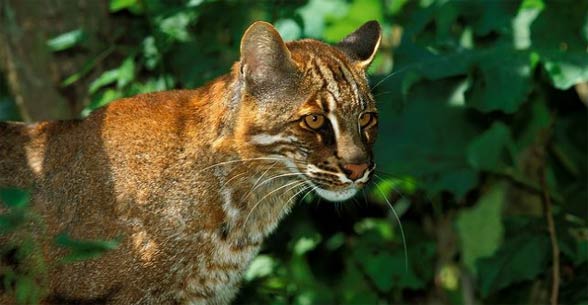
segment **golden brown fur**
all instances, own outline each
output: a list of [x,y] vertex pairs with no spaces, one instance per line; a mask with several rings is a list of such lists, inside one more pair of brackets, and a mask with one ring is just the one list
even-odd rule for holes
[[[196,90],[179,90],[140,95],[114,102],[80,121],[43,122],[34,124],[0,123],[0,186],[31,189],[33,212],[42,216],[46,231],[31,224],[48,265],[46,303],[167,304],[227,304],[234,297],[241,276],[263,241],[293,204],[295,195],[312,189],[311,185],[335,197],[351,191],[344,177],[346,164],[371,163],[371,146],[375,138],[375,121],[358,130],[357,119],[363,112],[377,113],[364,73],[379,42],[379,27],[372,21],[355,33],[358,45],[347,39],[337,48],[311,39],[285,44],[269,24],[255,23],[243,37],[241,61],[233,66],[232,72]],[[121,239],[120,246],[96,259],[64,264],[57,261],[67,253],[54,245],[54,237],[63,231],[78,239]],[[310,130],[301,119],[312,113],[324,113],[333,125],[330,129]],[[18,241],[18,234],[1,240],[4,246]],[[3,294],[0,301],[3,305],[13,298]],[[360,187],[367,180],[357,180],[353,187]]]

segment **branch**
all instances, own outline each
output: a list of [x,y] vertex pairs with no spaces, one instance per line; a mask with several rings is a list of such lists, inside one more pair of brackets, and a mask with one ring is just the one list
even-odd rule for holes
[[541,162],[539,170],[539,180],[542,191],[542,201],[544,214],[546,218],[547,225],[550,238],[552,254],[552,281],[550,303],[552,305],[558,305],[558,300],[560,281],[560,252],[557,238],[557,234],[553,216],[552,203],[546,177],[547,173],[546,165],[547,153],[551,131],[555,122],[555,116],[553,116],[552,121],[545,133],[539,149],[541,156]]
[[551,305],[555,305],[558,304],[558,299],[560,275],[560,252],[557,238],[557,234],[553,217],[552,206],[546,181],[546,171],[544,165],[541,170],[540,179],[543,190],[542,202],[547,222],[548,230],[550,237],[552,253],[553,268],[552,271],[552,278],[551,297],[550,301]]

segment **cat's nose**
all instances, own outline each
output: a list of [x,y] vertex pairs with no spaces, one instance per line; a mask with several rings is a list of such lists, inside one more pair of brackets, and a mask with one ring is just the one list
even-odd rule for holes
[[355,180],[363,176],[365,172],[368,168],[368,163],[353,164],[349,164],[343,165],[343,170],[349,179],[354,180]]

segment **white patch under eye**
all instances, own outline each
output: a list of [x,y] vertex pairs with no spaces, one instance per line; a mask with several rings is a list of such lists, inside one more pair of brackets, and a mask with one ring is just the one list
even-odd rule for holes
[[284,136],[280,134],[272,135],[264,133],[260,134],[258,134],[251,137],[251,142],[252,144],[261,145],[269,145],[277,143],[290,143],[294,142],[298,140],[296,137],[292,136]]

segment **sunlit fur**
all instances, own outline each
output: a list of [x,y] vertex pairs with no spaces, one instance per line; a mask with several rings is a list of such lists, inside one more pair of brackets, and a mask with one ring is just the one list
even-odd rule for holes
[[[46,259],[47,277],[38,280],[48,288],[44,304],[105,302],[111,304],[228,304],[234,297],[243,273],[264,239],[290,209],[296,197],[313,190],[326,199],[338,201],[351,197],[369,178],[373,170],[372,145],[376,137],[376,121],[361,129],[358,118],[365,112],[378,113],[365,78],[365,69],[379,43],[379,27],[372,22],[371,27],[377,30],[366,43],[370,48],[369,58],[352,58],[341,49],[313,40],[291,42],[277,55],[292,61],[296,67],[291,79],[284,78],[258,86],[251,82],[264,78],[263,73],[246,78],[258,62],[273,58],[254,58],[249,66],[243,64],[248,57],[234,65],[231,72],[196,90],[179,90],[140,95],[114,102],[81,121],[47,122],[32,124],[0,123],[0,187],[29,188],[32,193],[32,212],[42,217],[43,225],[27,224]],[[121,246],[96,259],[64,264],[58,261],[68,252],[53,244],[54,236],[67,231],[74,239],[121,239]],[[269,24],[256,23],[246,34],[255,41],[258,30],[261,51],[273,51],[263,41],[282,41]],[[342,169],[342,164],[368,162],[370,168],[353,182]],[[304,124],[303,116],[314,113],[323,115],[329,120],[322,130],[313,130]],[[14,234],[0,239],[2,247],[22,241],[22,235]],[[8,304],[14,299],[3,293],[0,304]]]

